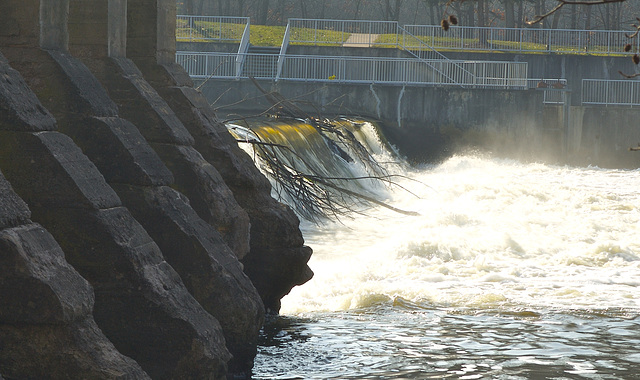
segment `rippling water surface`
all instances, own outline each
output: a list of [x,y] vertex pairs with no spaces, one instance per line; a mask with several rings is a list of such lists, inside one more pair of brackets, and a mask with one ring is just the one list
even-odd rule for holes
[[315,251],[310,263],[316,277],[284,298],[280,317],[265,328],[254,370],[255,379],[395,378],[526,379],[533,378],[640,379],[640,172],[527,164],[484,157],[456,156],[437,166],[418,169],[394,168],[408,178],[397,180],[414,194],[398,189],[381,194],[393,206],[421,213],[414,218],[379,209],[321,226],[302,223],[305,240]]

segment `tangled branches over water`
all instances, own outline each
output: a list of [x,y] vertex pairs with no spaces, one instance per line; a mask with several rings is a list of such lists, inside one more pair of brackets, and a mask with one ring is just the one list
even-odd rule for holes
[[[417,213],[396,208],[369,195],[348,188],[350,182],[367,181],[374,181],[401,188],[408,191],[393,180],[400,175],[391,175],[378,163],[350,131],[339,128],[326,121],[307,120],[321,135],[333,154],[347,162],[357,161],[363,164],[371,175],[355,177],[331,177],[307,171],[314,166],[291,148],[285,145],[261,141],[256,136],[250,139],[237,139],[238,142],[252,144],[255,153],[259,156],[262,169],[275,183],[275,189],[280,199],[288,199],[300,216],[317,224],[326,219],[338,219],[356,213],[362,213],[360,206],[375,204],[405,215],[417,215]],[[334,138],[328,138],[326,134],[332,134]],[[348,146],[347,150],[339,145]]]
[[[363,183],[376,183],[405,189],[393,180],[400,175],[390,175],[387,171],[372,155],[369,151],[343,123],[313,116],[302,110],[296,103],[285,98],[280,93],[265,91],[255,79],[251,78],[254,84],[272,105],[269,113],[276,119],[282,119],[312,128],[314,136],[306,136],[317,142],[319,134],[320,140],[319,146],[332,153],[325,154],[333,158],[332,162],[341,161],[351,165],[361,165],[367,174],[360,176],[334,174],[332,170],[315,161],[311,162],[289,146],[272,140],[271,135],[266,139],[260,137],[260,133],[251,129],[246,119],[247,128],[236,125],[230,128],[238,138],[238,142],[251,144],[254,152],[259,158],[261,168],[275,183],[274,189],[281,200],[286,200],[305,219],[318,223],[325,219],[337,219],[355,213],[362,213],[363,206],[375,204],[406,215],[418,215],[412,212],[401,210],[385,203],[371,194]],[[291,135],[302,136],[302,130],[297,130]],[[363,125],[354,122],[342,120],[351,125]],[[260,132],[264,135],[269,133]]]

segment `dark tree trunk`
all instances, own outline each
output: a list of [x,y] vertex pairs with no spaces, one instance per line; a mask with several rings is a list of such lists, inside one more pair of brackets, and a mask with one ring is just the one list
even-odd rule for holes
[[508,28],[514,28],[515,26],[514,2],[513,0],[504,0],[505,10],[505,26]]
[[556,12],[553,15],[551,27],[552,29],[556,29],[558,28],[559,20],[560,20],[563,9],[561,9]]
[[587,5],[583,5],[583,11],[585,14],[586,15],[585,20],[584,29],[589,30],[591,27],[591,19],[592,13],[591,11],[592,7]]
[[306,4],[305,0],[300,0],[300,4],[301,16],[303,18],[307,18],[307,11]]
[[518,4],[517,10],[516,27],[523,27],[524,13],[524,1],[519,1]]
[[257,24],[262,25],[266,25],[267,23],[268,14],[269,8],[269,0],[260,0],[259,5],[259,11],[257,15]]
[[574,7],[576,6],[570,8],[571,10],[571,15],[570,28],[573,29],[577,29],[578,27],[578,7]]

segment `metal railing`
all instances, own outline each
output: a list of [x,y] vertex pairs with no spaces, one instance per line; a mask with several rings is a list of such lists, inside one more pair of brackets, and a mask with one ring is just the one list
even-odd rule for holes
[[567,98],[566,94],[568,89],[568,84],[566,79],[534,79],[528,78],[527,83],[529,89],[536,89],[544,91],[543,100],[543,104],[552,104],[561,105],[566,103]]
[[219,42],[231,42],[236,43],[242,40],[243,34],[250,24],[250,17],[207,16],[177,15],[176,38],[179,41],[196,41]]
[[[375,21],[353,20],[309,19],[291,18],[288,23],[290,27],[290,35],[289,39],[290,43],[301,43],[308,44],[349,46],[350,45],[356,46],[361,45],[367,46],[388,45],[397,45],[398,22],[392,21]],[[394,35],[392,41],[379,41],[379,35]]]
[[[452,85],[479,88],[527,89],[527,62],[468,61],[450,61],[446,60],[430,61],[430,67],[417,60],[408,58],[354,57],[350,56],[318,56],[284,55],[279,79],[297,81],[381,84],[398,85]],[[236,54],[211,52],[205,53],[177,52],[176,59],[194,79],[202,79],[212,77],[223,78],[251,77],[274,80],[278,75],[277,62],[280,56],[271,54],[245,54],[242,73],[238,74],[235,70]]]
[[640,81],[632,80],[612,80],[582,79],[582,105],[599,105],[636,106],[640,106]]
[[[402,27],[398,27],[398,30],[402,33],[402,37],[397,42],[402,44],[398,46],[425,64],[437,70],[437,68],[430,63],[434,60],[442,61],[440,60],[450,61],[448,58],[423,41],[419,39]],[[456,69],[463,70],[459,65]],[[446,71],[441,73],[446,76]],[[448,79],[453,80],[450,76]],[[469,75],[473,75],[472,73],[468,73]]]
[[[300,43],[320,45],[335,45],[345,47],[355,47],[359,46],[372,47],[393,47],[403,49],[416,58],[424,65],[429,66],[432,71],[439,71],[439,65],[431,65],[430,60],[445,61],[449,59],[423,41],[417,38],[401,27],[394,21],[333,20],[329,19],[289,19],[285,36],[286,42],[283,42],[283,49],[286,50],[286,43]],[[460,73],[456,76],[448,76],[446,72],[457,71],[461,72],[465,70],[452,61],[449,67],[456,67],[456,71],[450,68],[445,72],[438,72],[443,78],[442,83],[454,82],[456,77],[460,77]],[[468,79],[465,83],[474,82]],[[472,76],[471,72],[465,74]]]
[[[407,25],[403,28],[437,49],[499,51],[563,53],[585,53],[615,55],[625,54],[632,54],[640,48],[640,41],[636,39],[630,40],[626,35],[630,32],[607,30],[603,31],[593,30],[549,29],[526,28],[473,27],[453,26],[446,32],[438,25]],[[628,53],[623,52],[623,46],[628,43],[635,44],[637,48]]]

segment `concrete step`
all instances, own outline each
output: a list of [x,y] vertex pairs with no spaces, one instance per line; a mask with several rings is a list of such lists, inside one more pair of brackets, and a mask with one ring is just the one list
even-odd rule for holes
[[255,46],[251,45],[248,49],[248,53],[253,54],[271,54],[278,55],[280,52],[280,47]]

